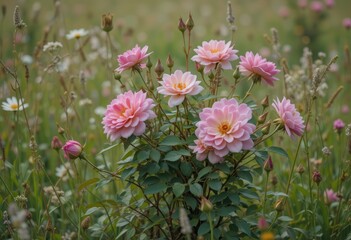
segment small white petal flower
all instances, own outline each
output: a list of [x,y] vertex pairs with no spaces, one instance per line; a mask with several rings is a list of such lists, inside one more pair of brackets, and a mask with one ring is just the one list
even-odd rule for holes
[[7,98],[5,103],[4,101],[2,104],[2,106],[3,110],[8,111],[21,111],[29,106],[26,102],[25,104],[23,99],[22,99],[18,101],[15,96],[11,98]]
[[62,43],[55,41],[57,42],[49,42],[43,46],[43,51],[46,52],[46,51],[53,52],[63,47]]
[[88,35],[89,32],[87,30],[80,28],[82,29],[79,29],[71,30],[66,36],[67,39],[78,39],[84,36]]

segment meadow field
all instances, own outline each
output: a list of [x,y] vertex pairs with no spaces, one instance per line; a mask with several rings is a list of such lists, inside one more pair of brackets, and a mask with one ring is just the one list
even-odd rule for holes
[[276,239],[330,239],[351,240],[351,94],[351,0],[177,0],[120,1],[66,0],[5,0],[0,3],[0,98],[1,104],[0,127],[0,239]]

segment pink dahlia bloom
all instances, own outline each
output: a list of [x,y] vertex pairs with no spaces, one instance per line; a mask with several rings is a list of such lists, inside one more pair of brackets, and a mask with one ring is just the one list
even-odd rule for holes
[[300,114],[296,109],[294,104],[291,104],[290,100],[284,97],[281,102],[278,98],[274,101],[272,105],[275,109],[280,117],[279,121],[283,124],[284,124],[285,130],[290,137],[294,139],[294,135],[301,136],[302,136],[305,127],[304,122]]
[[327,189],[324,193],[325,200],[326,204],[330,204],[334,202],[339,201],[339,198],[335,192],[331,189]]
[[[243,149],[248,150],[252,148],[254,144],[250,136],[254,131],[256,127],[252,124],[247,122],[252,118],[252,110],[245,104],[240,104],[234,99],[226,100],[228,99],[222,99],[221,101],[215,102],[211,108],[205,108],[200,114],[200,121],[196,124],[197,128],[195,132],[196,136],[200,139],[205,148],[213,151],[213,154],[219,157],[224,157],[230,152],[239,152]],[[201,153],[199,149],[198,153]]]
[[118,55],[118,59],[119,67],[115,70],[120,73],[126,70],[130,69],[145,68],[146,64],[145,65],[146,58],[152,53],[147,53],[148,47],[149,46],[145,46],[141,49],[137,44],[133,49],[127,51],[122,54]]
[[134,94],[131,90],[127,92],[119,95],[108,105],[102,122],[104,130],[104,132],[111,141],[115,140],[122,137],[127,138],[134,134],[136,136],[142,135],[145,131],[146,127],[145,121],[149,119],[155,118],[156,116],[152,109],[155,105],[153,100],[151,98],[147,98],[146,93],[140,91]]
[[274,82],[278,80],[274,75],[275,75],[281,71],[277,70],[275,64],[266,60],[267,59],[263,58],[258,54],[255,55],[251,52],[246,52],[245,56],[240,56],[239,71],[245,76],[249,76],[253,75],[258,78],[255,80],[264,80],[264,82],[273,87],[274,83]]
[[204,88],[199,85],[201,81],[196,81],[197,77],[189,72],[184,73],[177,69],[174,73],[170,75],[166,74],[163,75],[163,81],[158,81],[162,86],[158,87],[157,89],[159,93],[167,96],[171,96],[168,102],[169,107],[173,107],[179,105],[184,101],[186,95],[196,95],[200,93]]
[[62,148],[62,149],[64,152],[64,156],[66,159],[70,159],[73,160],[79,157],[81,154],[83,150],[83,149],[82,145],[78,142],[73,140],[70,140],[65,143],[65,144]]
[[236,54],[239,51],[232,49],[231,42],[225,43],[225,41],[210,40],[209,42],[203,42],[202,45],[193,50],[198,54],[190,58],[194,61],[197,62],[205,67],[203,72],[208,73],[215,68],[218,63],[220,63],[223,69],[233,69],[230,62],[239,58]]
[[221,162],[225,159],[224,158],[217,155],[215,153],[213,148],[205,145],[202,140],[199,139],[194,141],[196,145],[197,146],[190,146],[190,149],[193,149],[194,153],[196,153],[196,159],[200,161],[204,161],[207,157],[211,163],[214,164]]

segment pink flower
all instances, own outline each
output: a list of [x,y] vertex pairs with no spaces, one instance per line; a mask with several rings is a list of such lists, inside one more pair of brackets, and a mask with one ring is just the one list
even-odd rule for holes
[[294,135],[301,136],[303,134],[305,126],[302,118],[300,114],[296,109],[294,104],[291,104],[290,100],[289,100],[284,97],[281,102],[278,98],[273,102],[272,106],[275,108],[280,118],[279,121],[282,124],[284,124],[285,130],[290,137],[294,139]]
[[51,148],[55,150],[57,150],[61,149],[63,145],[59,138],[56,136],[54,136],[51,142]]
[[306,8],[307,6],[307,0],[298,0],[298,6],[302,9]]
[[284,6],[280,8],[278,12],[279,16],[285,19],[286,18],[288,18],[290,14],[289,8],[285,6]]
[[318,1],[315,1],[311,2],[311,3],[310,7],[313,12],[320,13],[324,10],[324,7],[322,3]]
[[218,63],[220,63],[223,69],[233,69],[230,62],[239,58],[236,54],[239,51],[232,49],[234,48],[230,46],[232,42],[225,43],[225,41],[210,40],[209,42],[203,41],[202,46],[198,46],[198,48],[193,50],[198,54],[190,59],[200,64],[205,66],[204,71],[206,73],[208,73],[215,68]]
[[350,29],[351,27],[351,18],[346,18],[344,19],[343,20],[343,25],[346,29]]
[[115,70],[120,73],[126,70],[130,69],[134,69],[145,68],[146,64],[144,63],[146,59],[151,53],[147,53],[148,47],[149,46],[145,46],[141,49],[137,44],[133,49],[127,51],[120,55],[118,55],[118,59],[119,67]]
[[259,81],[263,79],[265,83],[271,86],[273,86],[275,81],[279,80],[273,76],[280,72],[281,71],[277,70],[275,64],[266,60],[267,59],[263,58],[258,54],[255,55],[251,52],[246,52],[245,56],[241,56],[240,58],[241,60],[239,64],[239,69],[241,73],[245,76],[247,76],[254,75]]
[[127,138],[134,134],[135,136],[139,136],[143,134],[146,129],[146,124],[143,122],[149,119],[155,118],[156,116],[152,109],[155,105],[153,100],[150,98],[146,98],[146,93],[140,91],[136,93],[129,91],[123,94],[118,95],[107,107],[102,123],[103,124],[104,132],[111,141],[115,140],[122,137]]
[[[225,156],[230,152],[239,152],[243,149],[248,150],[252,148],[254,144],[250,136],[255,130],[256,126],[248,122],[252,117],[252,110],[245,104],[240,104],[234,99],[226,100],[228,99],[222,99],[221,101],[215,102],[211,108],[205,108],[199,115],[201,120],[196,124],[197,128],[195,132],[196,135],[201,142],[196,142],[197,144],[196,152],[200,154],[205,152],[202,150],[210,150],[209,157],[214,155],[221,158]],[[211,157],[211,161],[214,163],[215,159]],[[200,155],[200,161],[204,156]]]
[[342,106],[341,112],[345,114],[349,113],[349,109],[348,104],[347,106],[346,104]]
[[339,133],[341,133],[342,129],[345,127],[345,123],[340,119],[336,119],[333,124],[333,128]]
[[264,217],[262,216],[261,216],[258,221],[257,228],[258,226],[258,229],[262,231],[263,230],[267,229],[269,227],[268,223]]
[[334,7],[335,3],[335,1],[333,0],[325,0],[325,3],[328,8],[330,8]]
[[68,140],[62,148],[64,152],[64,156],[66,159],[70,159],[73,160],[79,157],[81,154],[83,150],[83,149],[82,145],[78,142],[73,140]]
[[184,101],[186,95],[196,95],[204,89],[199,85],[201,81],[196,81],[197,77],[189,72],[184,73],[180,70],[176,70],[172,75],[164,74],[162,81],[158,81],[162,86],[158,87],[157,89],[159,93],[167,96],[171,96],[168,102],[169,107],[173,107],[179,105]]
[[199,139],[194,141],[196,145],[197,146],[191,146],[188,148],[193,149],[194,153],[196,153],[196,159],[200,161],[204,161],[207,157],[211,163],[214,164],[222,162],[225,159],[215,154],[213,147],[206,146],[203,142],[203,141]]
[[339,198],[335,192],[331,189],[327,189],[324,193],[325,200],[326,204],[330,204],[339,200]]

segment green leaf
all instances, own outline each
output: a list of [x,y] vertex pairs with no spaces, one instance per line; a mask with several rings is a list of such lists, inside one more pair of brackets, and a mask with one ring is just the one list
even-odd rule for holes
[[277,219],[284,222],[289,222],[293,220],[293,219],[288,216],[281,216]]
[[208,222],[205,222],[201,224],[198,230],[198,235],[204,235],[210,231],[210,226]]
[[240,219],[236,219],[236,224],[241,232],[245,233],[246,235],[251,236],[250,225],[244,220]]
[[233,206],[226,206],[228,207],[223,207],[219,209],[218,208],[218,212],[217,210],[219,216],[227,217],[228,216],[232,216],[234,212],[234,215],[236,215],[235,210],[237,209]]
[[155,161],[158,162],[159,162],[161,155],[159,151],[155,149],[151,149],[150,154],[150,158]]
[[253,179],[251,173],[248,171],[240,171],[239,170],[238,175],[240,178],[249,182],[252,183]]
[[199,197],[203,195],[203,190],[202,186],[198,183],[193,183],[195,184],[191,184],[190,187],[190,192],[196,196]]
[[124,170],[123,171],[121,174],[121,178],[124,180],[128,177],[134,173],[135,173],[136,169],[136,167],[130,167]]
[[259,197],[257,193],[251,190],[247,189],[240,189],[239,191],[242,196],[243,194],[243,197],[250,199],[255,199],[259,200]]
[[136,160],[141,162],[142,161],[143,161],[149,158],[150,154],[150,151],[139,151],[136,156]]
[[178,154],[185,156],[191,156],[191,154],[189,150],[185,149],[179,149],[181,150],[177,150]]
[[108,147],[103,149],[98,153],[96,154],[99,155],[105,153],[105,152],[110,150],[119,145],[120,143],[119,142],[117,143],[112,145]]
[[161,182],[157,183],[156,183],[152,185],[146,187],[144,191],[144,194],[148,194],[147,195],[151,194],[155,194],[163,191],[167,189],[167,185],[164,183],[159,183]]
[[289,159],[289,156],[287,152],[283,149],[279,147],[273,146],[270,147],[269,148],[268,146],[267,151],[276,153]]
[[181,162],[180,168],[182,173],[183,174],[188,177],[191,176],[192,172],[192,165],[188,162]]
[[78,192],[79,192],[85,188],[99,181],[101,179],[97,178],[94,178],[90,179],[86,181],[79,185],[78,190],[77,188]]
[[197,180],[201,180],[200,179],[211,171],[211,167],[208,166],[204,168],[199,171],[197,178]]
[[180,138],[174,135],[172,135],[165,137],[160,143],[160,145],[169,146],[173,146],[180,145],[184,143]]
[[185,190],[185,185],[180,183],[175,183],[172,188],[173,192],[177,198],[178,197],[181,196]]
[[164,158],[164,160],[171,161],[176,161],[180,159],[182,155],[181,155],[176,151],[170,151],[172,152],[168,152]]
[[89,215],[93,213],[98,210],[99,210],[99,207],[91,207],[93,208],[89,208],[84,215],[87,216],[85,215]]
[[191,196],[186,196],[185,195],[184,200],[187,204],[189,206],[193,209],[194,209],[196,208],[198,204],[195,198]]
[[221,189],[222,185],[221,181],[219,179],[216,179],[208,181],[208,186],[212,189],[216,191],[219,191]]
[[240,203],[240,198],[238,194],[236,193],[230,193],[229,196],[229,198],[234,205],[239,205]]

